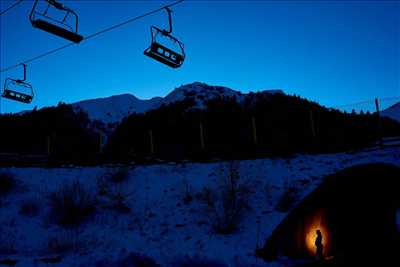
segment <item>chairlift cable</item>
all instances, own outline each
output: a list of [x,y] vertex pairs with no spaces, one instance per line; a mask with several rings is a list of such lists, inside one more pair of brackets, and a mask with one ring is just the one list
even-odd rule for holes
[[23,2],[23,0],[19,0],[17,1],[9,7],[4,10],[0,12],[0,16],[4,14],[10,10],[17,6],[22,2]]
[[101,34],[115,29],[120,27],[124,25],[135,21],[145,17],[161,11],[167,8],[171,7],[180,3],[184,1],[185,0],[179,0],[170,4],[159,8],[141,15],[130,19],[121,23],[115,25],[102,30],[98,32],[92,34],[85,37],[84,40],[87,40],[95,37],[96,36]]
[[[89,35],[83,38],[83,41],[85,41],[93,38],[104,33],[108,32],[125,25],[153,14],[161,11],[165,9],[166,8],[174,6],[184,1],[185,0],[179,0],[172,3],[153,10],[138,16],[132,18],[118,24],[109,27]],[[55,53],[59,51],[69,47],[75,45],[75,43],[69,43],[65,45],[55,49],[50,50],[44,53],[11,66],[5,68],[0,70],[0,73],[8,71],[17,67],[22,63],[26,64],[39,59]]]

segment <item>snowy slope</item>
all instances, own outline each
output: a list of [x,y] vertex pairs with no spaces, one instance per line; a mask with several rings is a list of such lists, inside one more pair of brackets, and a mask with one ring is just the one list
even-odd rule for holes
[[[210,86],[204,83],[196,82],[191,84],[183,85],[175,89],[165,97],[157,97],[147,100],[142,100],[130,94],[125,94],[102,98],[87,100],[71,104],[77,109],[80,109],[88,113],[89,118],[99,120],[107,123],[111,122],[112,123],[121,121],[122,118],[133,113],[142,113],[157,108],[162,105],[167,105],[179,101],[181,101],[189,97],[193,98],[196,102],[196,106],[200,108],[204,107],[205,102],[211,99],[223,96],[228,97],[236,97],[237,101],[242,101],[245,95],[238,91],[233,90],[226,87],[218,86]],[[265,90],[264,93],[269,93],[273,94],[278,93],[284,93],[280,90]]]
[[161,98],[157,97],[147,100],[141,100],[130,94],[123,94],[109,97],[87,100],[75,103],[72,104],[75,109],[80,109],[87,113],[91,119],[95,120],[99,120],[107,123],[120,121],[124,117],[132,113],[142,113],[154,108],[158,107],[161,100]]
[[[50,266],[35,262],[37,258],[60,256],[60,263],[51,266],[117,267],[137,265],[121,265],[115,264],[132,252],[142,253],[152,258],[163,267],[182,267],[176,264],[176,260],[191,257],[197,259],[212,259],[222,263],[229,267],[274,266],[288,266],[281,262],[266,263],[254,257],[257,238],[260,246],[288,213],[276,211],[275,207],[278,200],[284,193],[286,182],[298,189],[299,201],[318,186],[324,176],[346,167],[373,162],[391,163],[400,166],[400,151],[397,147],[367,152],[318,155],[297,155],[290,159],[264,159],[240,161],[239,172],[242,181],[246,181],[252,185],[249,200],[250,208],[244,215],[237,232],[229,235],[216,234],[211,229],[207,214],[196,199],[196,194],[202,191],[203,187],[217,188],[224,172],[225,163],[208,163],[164,164],[148,166],[138,166],[129,170],[129,179],[119,185],[111,184],[111,188],[128,196],[126,202],[132,211],[125,214],[105,207],[108,201],[101,197],[94,217],[77,229],[73,230],[63,229],[50,221],[48,195],[64,184],[78,179],[93,193],[98,192],[99,179],[108,171],[119,168],[115,166],[55,168],[14,168],[0,169],[14,174],[18,181],[17,188],[11,193],[0,199],[0,260],[7,259],[18,260],[16,267]],[[37,215],[29,217],[20,214],[20,207],[24,201],[37,201],[39,208]],[[59,240],[60,251],[49,251],[49,240]],[[189,204],[183,201],[187,189],[194,198]],[[74,245],[71,249],[68,245],[71,241]]]
[[220,86],[210,86],[204,83],[196,82],[195,83],[184,85],[174,90],[163,99],[161,103],[167,105],[177,101],[181,101],[189,97],[194,98],[198,107],[203,107],[204,103],[209,100],[223,96],[226,97],[236,97],[237,101],[240,102],[243,100],[244,96],[241,92],[233,90],[229,88]]
[[400,122],[400,102],[393,105],[381,112],[382,116],[385,116],[391,118]]

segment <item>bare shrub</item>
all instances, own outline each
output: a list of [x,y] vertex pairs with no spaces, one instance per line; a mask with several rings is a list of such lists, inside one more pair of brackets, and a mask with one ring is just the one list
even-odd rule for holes
[[20,207],[19,212],[22,215],[26,215],[24,216],[32,217],[37,215],[39,210],[39,205],[37,200],[33,198],[29,199],[27,199],[22,202]]
[[282,195],[278,201],[275,209],[280,212],[287,212],[292,208],[294,204],[298,199],[298,190],[294,187],[289,186],[288,183],[289,182],[285,182],[283,194]]
[[120,167],[115,171],[109,174],[109,178],[111,182],[117,183],[121,183],[125,181],[129,178],[129,168],[125,167]]
[[109,192],[110,188],[109,184],[105,176],[103,174],[102,176],[98,176],[96,179],[98,194],[101,196],[105,195]]
[[219,185],[215,188],[205,187],[199,196],[199,200],[206,206],[206,214],[215,232],[221,234],[231,234],[236,230],[244,215],[247,209],[249,209],[249,202],[248,198],[251,191],[251,185],[247,182],[241,181],[239,170],[239,164],[236,162],[229,162],[227,170],[223,171]]
[[95,211],[97,201],[95,196],[88,191],[79,181],[76,181],[71,184],[68,184],[61,187],[55,192],[50,193],[49,197],[52,217],[56,220],[57,223],[63,226],[71,226],[78,225],[84,221],[85,219]]
[[0,173],[0,196],[8,194],[16,185],[16,180],[13,174],[4,172],[2,173]]
[[83,236],[83,232],[82,228],[75,228],[71,229],[66,229],[62,231],[57,231],[56,233],[50,234],[45,242],[45,246],[47,250],[50,254],[64,254],[70,252],[77,252],[81,251],[90,247],[94,247],[98,246],[98,241],[90,235]]
[[170,266],[173,267],[227,267],[227,265],[218,261],[203,258],[195,257],[184,257],[186,258],[179,259],[173,262],[174,263]]
[[7,255],[16,253],[16,237],[12,230],[6,230],[6,228],[3,229],[3,227],[4,226],[0,227],[0,255]]
[[264,191],[266,199],[269,205],[272,205],[273,201],[273,185],[271,183],[267,182],[266,182],[264,186]]
[[126,167],[122,167],[116,170],[107,172],[101,176],[97,177],[97,189],[99,196],[101,196],[102,203],[102,207],[112,209],[119,212],[124,213],[129,213],[131,210],[128,204],[128,200],[130,199],[134,192],[126,192],[127,185],[122,183],[129,178],[129,169]]
[[128,256],[119,261],[117,265],[115,266],[124,267],[160,267],[160,265],[156,263],[153,259],[145,255],[137,253],[130,253]]
[[47,251],[50,253],[58,254],[62,253],[63,254],[69,252],[75,251],[77,247],[77,241],[73,236],[66,234],[57,234],[59,235],[50,236],[47,241]]
[[193,197],[191,192],[189,182],[188,184],[187,180],[183,180],[184,191],[183,196],[183,203],[188,205],[189,204],[193,201]]
[[128,213],[132,210],[129,206],[128,201],[130,198],[134,193],[135,192],[128,192],[130,193],[124,192],[124,190],[120,187],[113,187],[110,191],[106,196],[108,199],[108,208],[110,208],[119,212],[124,213]]

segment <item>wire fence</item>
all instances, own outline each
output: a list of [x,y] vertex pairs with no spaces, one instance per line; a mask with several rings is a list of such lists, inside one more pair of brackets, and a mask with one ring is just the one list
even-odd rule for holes
[[[356,114],[376,114],[378,119],[375,122],[375,127],[378,133],[379,139],[375,144],[380,147],[400,146],[400,136],[392,133],[391,129],[384,124],[382,124],[382,120],[391,119],[400,123],[400,96],[393,97],[377,98],[358,102],[350,104],[342,105],[333,107],[340,110],[344,112]],[[372,149],[377,147],[372,145]]]
[[390,97],[371,99],[365,101],[361,101],[349,104],[335,106],[332,108],[335,108],[349,113],[354,112],[358,114],[363,113],[369,112],[372,113],[376,112],[376,99],[378,102],[379,110],[384,111],[388,109],[394,105],[400,102],[400,96],[396,96],[394,97]]

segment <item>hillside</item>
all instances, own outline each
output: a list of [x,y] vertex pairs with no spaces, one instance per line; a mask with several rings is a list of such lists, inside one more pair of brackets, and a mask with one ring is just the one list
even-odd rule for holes
[[[266,91],[244,94],[225,87],[209,86],[199,82],[177,88],[165,97],[142,100],[130,95],[122,95],[82,102],[70,105],[60,103],[57,107],[45,108],[22,114],[8,114],[0,117],[0,127],[9,130],[1,132],[0,145],[2,149],[0,153],[47,156],[60,162],[72,161],[83,164],[93,164],[97,162],[143,162],[149,159],[180,160],[186,159],[195,160],[257,158],[271,156],[285,156],[297,153],[332,153],[359,149],[370,146],[378,140],[377,123],[375,114],[367,113],[347,113],[325,107],[303,98],[284,94],[280,91]],[[400,136],[400,124],[383,116],[381,122],[383,138]]]
[[[205,108],[205,103],[210,100],[225,97],[230,97],[235,98],[238,103],[243,103],[244,99],[252,93],[245,93],[222,86],[214,86],[199,82],[194,82],[176,88],[164,97],[157,96],[150,99],[140,99],[131,94],[124,94],[101,98],[92,99],[80,101],[72,104],[75,110],[81,110],[87,113],[90,119],[94,120],[98,120],[105,123],[117,123],[129,115],[135,113],[142,113],[156,109],[163,105],[168,105],[173,103],[190,99],[194,100],[195,107],[200,108]],[[380,112],[382,116],[390,118],[400,122],[400,103],[397,103]],[[284,94],[283,90],[263,90],[257,92],[264,94]]]
[[399,122],[400,122],[400,102],[399,102],[382,111],[381,114],[383,116],[388,117]]
[[120,121],[124,117],[132,113],[142,113],[147,111],[158,107],[162,98],[157,97],[147,100],[141,100],[130,94],[124,94],[107,97],[81,101],[71,105],[76,109],[80,109],[88,114],[89,118],[93,120],[97,120],[101,121],[105,123],[112,123]]
[[[112,179],[110,175],[121,169],[116,166],[101,166],[90,168],[77,167],[63,168],[2,168],[0,172],[11,174],[16,180],[13,189],[3,194],[1,199],[0,220],[0,260],[16,261],[15,267],[58,266],[119,267],[123,266],[178,267],[198,266],[205,267],[281,267],[295,265],[283,257],[280,261],[267,263],[255,257],[255,249],[263,244],[292,207],[320,184],[325,176],[354,165],[379,162],[400,166],[398,148],[390,148],[377,151],[323,155],[297,155],[291,158],[260,159],[233,162],[169,164],[146,166],[126,166],[127,176],[121,180]],[[241,211],[233,231],[229,234],[218,232],[215,227],[216,218],[203,199],[208,189],[215,195],[214,201],[219,212],[223,212],[222,199],[218,198],[224,191],[224,181],[232,172],[232,165],[239,178],[238,185],[248,189],[245,201],[247,208]],[[68,195],[72,193],[80,205],[92,203],[94,209],[79,226],[67,227],[56,220],[63,210],[56,207],[54,201],[55,193]],[[133,264],[146,256],[159,264]],[[78,182],[82,186],[76,191],[62,191],[67,186]],[[286,208],[280,204],[284,199]]]
[[[176,88],[164,97],[156,97],[146,100],[140,99],[131,94],[126,94],[118,95],[102,98],[93,99],[72,103],[73,107],[77,110],[81,110],[87,113],[90,119],[97,120],[107,123],[114,123],[119,122],[125,117],[133,113],[143,113],[157,108],[163,105],[167,105],[190,98],[194,100],[198,108],[202,108],[206,105],[204,103],[209,100],[221,97],[235,97],[239,102],[242,101],[247,94],[244,94],[239,91],[233,90],[229,88],[220,86],[211,86],[204,83],[194,82],[194,83],[183,85],[177,88]],[[262,93],[269,94],[283,93],[281,90],[266,90]]]

